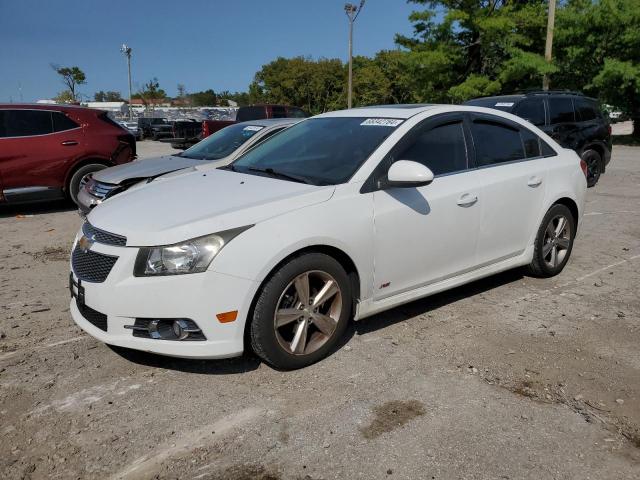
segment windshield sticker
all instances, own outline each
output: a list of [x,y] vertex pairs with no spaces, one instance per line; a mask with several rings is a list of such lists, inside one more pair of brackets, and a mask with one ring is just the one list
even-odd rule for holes
[[497,107],[512,107],[514,104],[514,102],[499,102],[494,105]]
[[386,118],[368,118],[359,125],[364,126],[376,126],[395,127],[401,124],[404,121],[400,119]]
[[247,126],[242,129],[245,131],[251,131],[255,132],[259,131],[265,127],[257,126]]

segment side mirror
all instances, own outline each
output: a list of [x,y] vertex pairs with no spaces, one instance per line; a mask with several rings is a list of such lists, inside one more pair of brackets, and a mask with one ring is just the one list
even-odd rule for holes
[[382,181],[381,187],[386,188],[408,188],[424,186],[430,184],[434,178],[434,174],[429,168],[424,165],[414,161],[404,160],[400,160],[393,163],[388,171],[387,179]]

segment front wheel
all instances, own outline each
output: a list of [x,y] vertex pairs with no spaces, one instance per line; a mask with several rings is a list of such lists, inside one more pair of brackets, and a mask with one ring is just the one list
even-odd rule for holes
[[325,357],[336,347],[344,332],[351,314],[352,298],[349,278],[343,267],[332,257],[319,253],[309,253],[292,259],[279,268],[267,281],[258,294],[251,321],[249,335],[253,351],[267,363],[279,369],[287,370],[305,367]]
[[527,268],[531,274],[541,277],[550,277],[559,274],[567,263],[571,253],[576,232],[576,221],[568,207],[561,204],[556,204],[549,209],[542,221],[535,240],[533,260]]
[[84,165],[76,170],[71,177],[67,186],[67,197],[76,204],[78,204],[77,196],[80,190],[84,185],[83,180],[88,174],[107,168],[107,166],[100,164],[87,164],[89,165]]

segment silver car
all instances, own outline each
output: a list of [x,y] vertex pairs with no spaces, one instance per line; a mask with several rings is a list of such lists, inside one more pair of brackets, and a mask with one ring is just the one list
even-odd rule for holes
[[91,209],[105,200],[143,181],[148,181],[160,176],[180,170],[207,165],[217,167],[227,165],[232,162],[245,152],[280,131],[300,121],[302,119],[290,119],[268,119],[243,122],[231,125],[218,131],[181,153],[141,160],[100,170],[85,177],[78,195],[78,204],[81,215],[86,215]]

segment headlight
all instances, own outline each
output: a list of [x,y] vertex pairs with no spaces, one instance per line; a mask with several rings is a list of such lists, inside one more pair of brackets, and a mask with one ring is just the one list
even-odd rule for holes
[[134,276],[158,276],[175,275],[202,272],[206,270],[211,262],[223,247],[235,237],[252,226],[250,225],[205,236],[186,241],[178,244],[154,247],[141,247],[137,256],[134,268]]

